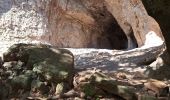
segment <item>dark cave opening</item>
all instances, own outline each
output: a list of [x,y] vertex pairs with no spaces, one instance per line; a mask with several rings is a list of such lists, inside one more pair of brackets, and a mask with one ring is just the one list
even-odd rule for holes
[[[102,24],[106,26],[103,26],[104,30],[103,28],[103,33],[108,41],[108,42],[110,46],[111,47],[106,47],[104,48],[112,49],[116,49],[120,50],[123,49],[127,49],[128,42],[127,38],[125,34],[121,28],[118,24],[116,20],[111,16],[113,18],[109,18],[108,22],[107,20],[108,23],[106,23]],[[103,46],[106,46],[104,43]]]
[[[131,39],[130,42],[122,28],[120,26],[115,17],[107,9],[102,0],[100,1],[96,4],[96,2],[88,4],[87,0],[82,1],[84,2],[79,2],[81,6],[82,5],[83,5],[81,9],[77,10],[74,7],[72,8],[73,5],[70,4],[71,9],[67,12],[66,10],[64,14],[60,9],[56,10],[52,8],[49,8],[48,22],[48,27],[51,33],[52,33],[47,40],[53,45],[62,48],[88,48],[105,49],[109,49],[114,50],[112,49],[121,50],[127,50],[132,49],[137,47],[137,43],[135,38],[133,35],[133,31],[134,30],[130,29],[131,36],[129,36]],[[131,41],[132,46],[128,47]],[[55,4],[54,2],[51,4]],[[56,14],[55,16],[52,14]],[[126,28],[129,29],[129,28],[130,27]]]
[[124,32],[112,14],[104,7],[104,9],[100,10],[102,9],[95,10],[95,12],[93,11],[91,11],[91,13],[94,18],[98,24],[100,28],[102,31],[101,38],[98,39],[98,48],[103,49],[112,49],[123,50],[127,50],[132,49],[137,47],[137,42],[133,34],[133,31],[130,32],[132,32],[131,37],[130,35],[131,41],[133,46],[129,48],[128,47],[128,40]]

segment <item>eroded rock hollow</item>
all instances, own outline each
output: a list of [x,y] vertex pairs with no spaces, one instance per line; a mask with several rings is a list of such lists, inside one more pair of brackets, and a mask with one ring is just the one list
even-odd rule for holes
[[[67,0],[63,1],[54,2],[51,4],[55,4],[60,8],[56,10],[62,14],[55,13],[57,14],[54,17],[53,13],[57,12],[56,11],[54,8],[50,8],[50,10],[52,14],[50,17],[49,22],[55,23],[57,24],[50,24],[50,29],[52,30],[52,34],[56,34],[56,35],[57,39],[54,37],[50,40],[52,40],[52,44],[56,45],[60,47],[74,47],[83,48],[105,48],[114,49],[112,48],[119,49],[125,49],[127,46],[127,39],[122,29],[118,24],[116,20],[113,15],[109,12],[104,4],[103,0],[95,1],[83,0],[79,1],[75,0],[72,0],[68,1]],[[58,20],[54,20],[55,17],[56,17],[60,19]],[[60,38],[60,37],[64,37],[65,38]],[[58,29],[56,32],[56,28]],[[65,5],[62,4],[65,3]],[[59,34],[56,33],[61,33]]]
[[54,36],[49,36],[51,37],[49,40],[51,43],[60,47],[64,47],[93,48],[105,48],[114,49],[112,48],[119,49],[125,49],[127,45],[127,39],[122,29],[117,22],[113,15],[109,12],[104,4],[103,0],[92,0],[94,1],[86,0],[65,0],[63,1],[59,0],[57,1],[51,1],[51,5],[48,7],[50,7],[47,12],[48,16],[49,26],[49,28]]
[[130,0],[126,1],[120,0],[74,0],[1,0],[0,5],[0,36],[3,43],[8,42],[27,42],[35,40],[38,41],[49,43],[55,46],[60,47],[85,48],[95,48],[118,49],[131,49],[145,45],[145,37],[148,32],[153,31],[160,37],[162,38],[160,29],[158,24],[152,18],[148,16],[141,1],[139,0]]
[[[98,0],[91,1],[87,0],[50,0],[46,1],[42,0],[2,0],[0,4],[0,16],[1,24],[0,22],[1,30],[1,36],[3,41],[15,40],[16,42],[24,40],[29,40],[27,41],[36,40],[46,42],[58,47],[63,47],[84,48],[94,48],[125,49],[127,46],[127,39],[122,29],[118,24],[114,17],[106,8],[104,4],[103,0],[97,1]],[[2,38],[7,35],[7,38]]]

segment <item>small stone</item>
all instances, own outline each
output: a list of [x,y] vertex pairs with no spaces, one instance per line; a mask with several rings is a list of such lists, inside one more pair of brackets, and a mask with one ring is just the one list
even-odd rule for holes
[[56,91],[55,94],[57,95],[61,95],[63,93],[64,89],[64,83],[58,83],[56,87]]

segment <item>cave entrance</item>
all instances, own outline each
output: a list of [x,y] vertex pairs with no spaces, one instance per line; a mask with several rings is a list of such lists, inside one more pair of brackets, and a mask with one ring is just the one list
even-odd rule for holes
[[113,17],[111,18],[108,19],[108,18],[101,19],[103,20],[103,24],[102,22],[101,25],[103,29],[102,36],[101,35],[102,39],[99,39],[100,48],[105,49],[115,49],[120,50],[129,48],[128,47],[128,40],[125,34],[114,18]]
[[[113,49],[122,50],[129,49],[128,46],[128,40],[124,32],[114,17],[107,9],[105,9],[97,11],[97,13],[92,12],[92,14],[94,18],[98,24],[100,28],[102,31],[101,38],[98,39],[98,45],[99,45],[98,47],[102,49]],[[137,43],[132,30],[132,36],[130,36],[131,38],[134,46],[131,48],[130,49],[136,48],[137,47]]]

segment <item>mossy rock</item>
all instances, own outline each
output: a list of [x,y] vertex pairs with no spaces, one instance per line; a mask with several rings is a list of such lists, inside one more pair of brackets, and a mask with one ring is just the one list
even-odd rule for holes
[[[74,68],[74,57],[72,53],[68,50],[64,49],[56,49],[49,46],[43,45],[23,44],[16,44],[12,46],[11,46],[7,52],[3,54],[4,62],[4,66],[2,67],[3,73],[1,73],[7,76],[3,76],[3,80],[4,79],[12,86],[12,90],[16,90],[16,91],[20,89],[24,90],[29,91],[33,90],[33,88],[42,93],[42,94],[46,94],[49,90],[50,86],[52,89],[52,83],[54,87],[57,86],[58,83],[62,83],[66,84],[67,89],[68,87],[72,88],[73,84]],[[47,89],[48,91],[44,90]],[[10,74],[7,73],[11,72],[10,73]]]

